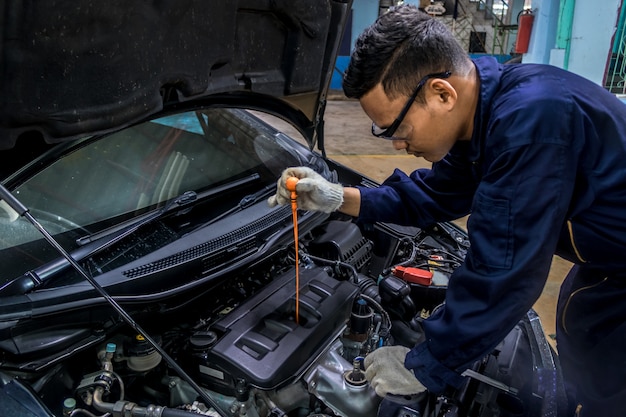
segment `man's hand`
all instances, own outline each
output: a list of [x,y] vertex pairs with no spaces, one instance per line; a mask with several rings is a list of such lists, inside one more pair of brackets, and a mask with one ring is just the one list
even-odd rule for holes
[[272,207],[280,204],[282,205],[290,203],[290,192],[286,187],[286,180],[290,177],[297,177],[299,180],[296,186],[297,204],[300,209],[314,211],[319,211],[329,213],[338,209],[343,204],[343,185],[332,183],[328,181],[315,171],[307,167],[292,167],[284,170],[277,183],[277,193],[268,199],[268,204]]
[[410,349],[403,346],[388,346],[379,348],[366,356],[364,361],[366,378],[379,396],[383,397],[388,394],[403,395],[411,395],[420,393],[427,390],[416,378],[411,370],[405,368],[404,363],[405,358]]

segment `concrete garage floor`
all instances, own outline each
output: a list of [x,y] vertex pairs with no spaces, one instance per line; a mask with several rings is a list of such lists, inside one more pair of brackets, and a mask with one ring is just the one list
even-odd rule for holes
[[[371,122],[362,110],[357,101],[347,100],[341,95],[335,97],[331,96],[325,112],[325,145],[327,157],[367,175],[372,179],[380,182],[392,173],[395,168],[399,168],[407,174],[420,167],[430,167],[430,163],[421,158],[407,155],[402,151],[395,151],[390,142],[371,136]],[[557,257],[554,257],[551,271],[541,296],[534,306],[535,310],[539,315],[549,342],[554,346],[555,322],[556,303],[560,285],[572,264]],[[456,223],[465,228],[465,219],[459,219]]]

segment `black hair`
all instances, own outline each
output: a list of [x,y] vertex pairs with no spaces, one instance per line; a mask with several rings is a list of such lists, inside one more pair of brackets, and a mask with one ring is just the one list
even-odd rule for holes
[[[421,78],[428,74],[450,71],[457,75],[466,75],[471,65],[471,60],[451,32],[444,24],[412,5],[407,4],[390,8],[388,12],[382,15],[357,38],[348,67],[344,73],[343,82],[344,93],[347,97],[359,99],[380,82],[387,97],[394,98],[399,95],[410,95]],[[418,97],[417,102],[423,102],[423,98]]]

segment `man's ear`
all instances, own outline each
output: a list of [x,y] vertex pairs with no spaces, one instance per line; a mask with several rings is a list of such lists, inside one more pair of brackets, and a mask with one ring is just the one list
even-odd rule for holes
[[427,90],[427,97],[431,100],[436,100],[432,104],[442,105],[450,110],[453,108],[456,103],[458,96],[456,89],[445,79],[433,79],[429,84]]

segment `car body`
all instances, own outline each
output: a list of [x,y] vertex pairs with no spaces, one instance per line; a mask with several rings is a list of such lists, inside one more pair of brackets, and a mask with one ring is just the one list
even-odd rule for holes
[[[466,371],[466,386],[441,396],[378,397],[363,377],[361,358],[382,345],[413,345],[422,339],[420,322],[443,303],[449,276],[461,264],[470,243],[465,232],[449,222],[422,229],[385,223],[363,224],[343,214],[297,211],[299,240],[296,246],[290,206],[269,207],[266,199],[275,192],[277,179],[288,166],[309,166],[331,181],[376,187],[374,180],[326,158],[323,146],[323,115],[334,62],[351,2],[331,0],[109,2],[47,1],[37,2],[2,2],[3,20],[0,113],[0,155],[3,187],[10,192],[0,204],[0,415],[17,416],[105,415],[122,416],[244,415],[261,416],[555,416],[562,397],[558,359],[546,341],[537,315],[531,310],[495,350]],[[285,120],[302,136],[295,139],[284,132]]]

